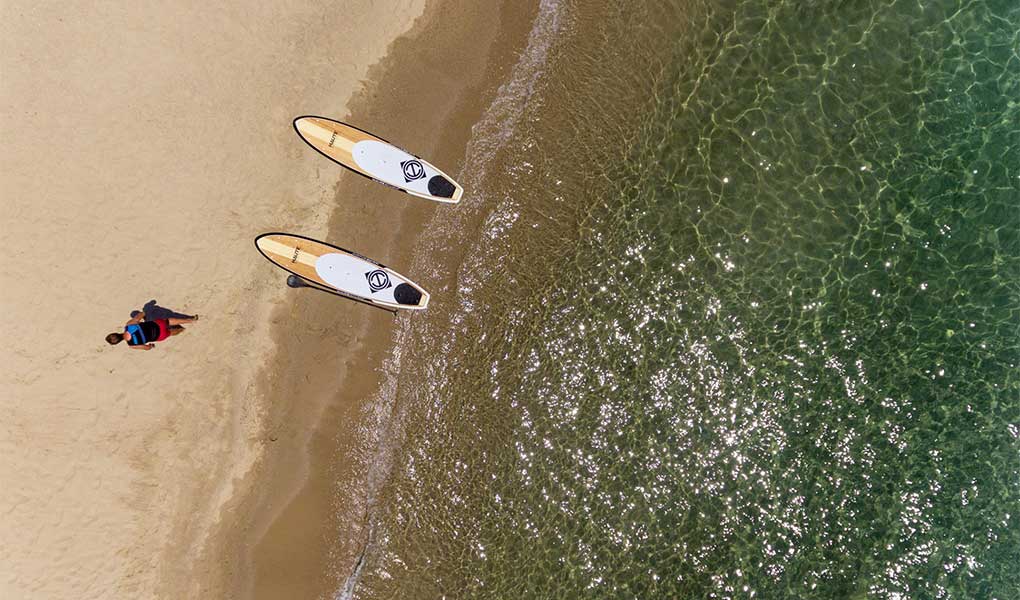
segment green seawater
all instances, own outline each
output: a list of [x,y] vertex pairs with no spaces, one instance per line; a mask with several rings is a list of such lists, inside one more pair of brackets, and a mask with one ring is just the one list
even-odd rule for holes
[[468,259],[456,270],[422,259],[418,272],[452,277],[424,318],[402,320],[401,355],[391,364],[384,476],[367,509],[374,530],[361,568],[344,593],[359,598],[1020,598],[1020,1],[763,1],[749,2],[545,2],[518,84],[502,91],[517,100],[494,108],[491,131],[480,125],[461,179],[472,186],[463,206],[438,216],[433,246],[472,235]]

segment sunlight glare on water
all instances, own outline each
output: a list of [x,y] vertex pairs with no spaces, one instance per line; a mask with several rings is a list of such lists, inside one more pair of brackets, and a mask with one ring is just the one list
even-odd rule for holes
[[[402,414],[389,477],[370,516],[377,530],[355,598],[1014,598],[1020,587],[1020,369],[1020,6],[1014,2],[779,2],[547,3],[544,45],[526,93],[513,96],[513,128],[500,130],[498,148],[474,139],[487,161],[467,168],[483,224],[447,302],[408,326],[395,395]],[[439,235],[464,235],[458,216],[440,215]]]

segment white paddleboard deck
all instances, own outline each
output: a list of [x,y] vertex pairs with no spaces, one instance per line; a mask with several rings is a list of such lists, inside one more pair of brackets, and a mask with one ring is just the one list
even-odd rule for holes
[[350,251],[302,236],[280,233],[261,234],[255,241],[258,250],[269,260],[278,266],[304,279],[386,308],[418,310],[426,308],[430,295],[413,282],[391,269]]
[[435,166],[369,133],[335,120],[313,116],[303,116],[294,120],[294,127],[300,137],[315,150],[339,164],[363,175],[413,195],[439,202],[454,203],[459,201],[463,193],[462,187]]

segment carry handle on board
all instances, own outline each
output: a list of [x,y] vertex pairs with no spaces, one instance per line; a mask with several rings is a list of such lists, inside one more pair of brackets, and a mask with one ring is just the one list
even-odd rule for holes
[[286,282],[289,287],[294,288],[306,287],[370,306],[390,313],[396,316],[397,310],[387,308],[345,293],[339,291],[326,288],[293,274],[287,277]]

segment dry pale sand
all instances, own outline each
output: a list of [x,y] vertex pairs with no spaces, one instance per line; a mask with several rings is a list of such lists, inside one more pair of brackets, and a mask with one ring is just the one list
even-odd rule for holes
[[[75,4],[46,2],[6,2],[0,5],[0,230],[8,250],[0,268],[0,313],[4,334],[0,365],[0,598],[70,598],[227,597],[204,579],[211,569],[201,560],[230,500],[269,444],[265,421],[266,406],[254,383],[272,355],[271,324],[284,300],[283,276],[255,252],[251,239],[266,229],[324,235],[340,170],[306,148],[291,130],[291,118],[309,111],[341,116],[368,69],[422,12],[424,0],[349,0],[343,3],[290,0],[274,3]],[[102,336],[120,327],[131,312],[152,299],[170,310],[202,314],[202,320],[149,353],[108,346]]]

